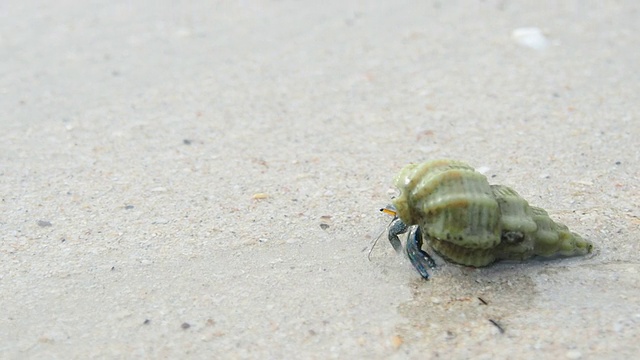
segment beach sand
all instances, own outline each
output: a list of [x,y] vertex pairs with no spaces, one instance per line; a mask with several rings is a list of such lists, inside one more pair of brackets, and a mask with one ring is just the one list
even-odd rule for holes
[[[637,2],[555,1],[352,2],[177,2],[29,1],[0,5],[0,357],[4,359],[171,358],[423,358],[484,359],[519,358],[618,359],[640,357],[640,192],[638,182],[640,174],[640,6]],[[383,237],[367,261],[369,244],[391,219],[378,211],[393,195],[392,177],[406,164],[440,158],[460,159],[483,171],[491,183],[507,185],[596,245],[593,256],[503,264],[477,269],[437,261],[439,266],[425,282]]]

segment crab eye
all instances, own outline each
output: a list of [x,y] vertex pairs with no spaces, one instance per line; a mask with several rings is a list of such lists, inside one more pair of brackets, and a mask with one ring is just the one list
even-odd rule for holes
[[384,213],[393,217],[395,217],[397,216],[397,212],[395,208],[391,203],[383,208],[380,209],[380,211]]

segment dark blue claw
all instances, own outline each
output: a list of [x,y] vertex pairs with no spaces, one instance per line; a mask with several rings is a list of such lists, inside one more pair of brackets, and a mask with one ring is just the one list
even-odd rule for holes
[[428,280],[430,276],[427,270],[427,266],[432,269],[436,268],[435,260],[426,252],[422,250],[422,236],[420,226],[416,226],[410,233],[407,239],[406,246],[407,254],[411,262],[416,269],[425,280]]
[[402,245],[398,235],[405,233],[409,227],[397,217],[393,219],[388,231],[388,239],[397,253],[401,253],[402,249]]

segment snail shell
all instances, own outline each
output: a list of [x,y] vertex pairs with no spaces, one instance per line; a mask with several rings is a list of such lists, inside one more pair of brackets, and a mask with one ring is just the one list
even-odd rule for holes
[[401,194],[393,200],[399,218],[407,225],[419,225],[422,230],[424,243],[428,244],[443,257],[458,264],[480,267],[501,259],[522,260],[538,255],[545,257],[583,255],[592,252],[593,245],[579,235],[570,231],[565,225],[554,222],[543,209],[531,206],[514,190],[506,186],[489,184],[487,178],[465,163],[452,160],[438,160],[405,166],[394,180]]

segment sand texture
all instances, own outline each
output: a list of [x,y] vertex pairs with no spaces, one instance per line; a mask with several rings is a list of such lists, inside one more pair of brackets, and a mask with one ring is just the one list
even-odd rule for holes
[[[213,1],[5,1],[0,7],[0,359],[178,358],[441,359],[627,359],[640,357],[640,3],[633,1],[377,1],[373,2]],[[592,256],[553,260],[501,263],[477,270],[436,260],[439,266],[427,283],[383,238],[367,261],[367,248],[390,219],[377,210],[391,201],[393,177],[405,164],[439,158],[461,159],[484,173],[491,183],[507,185],[597,246]]]

